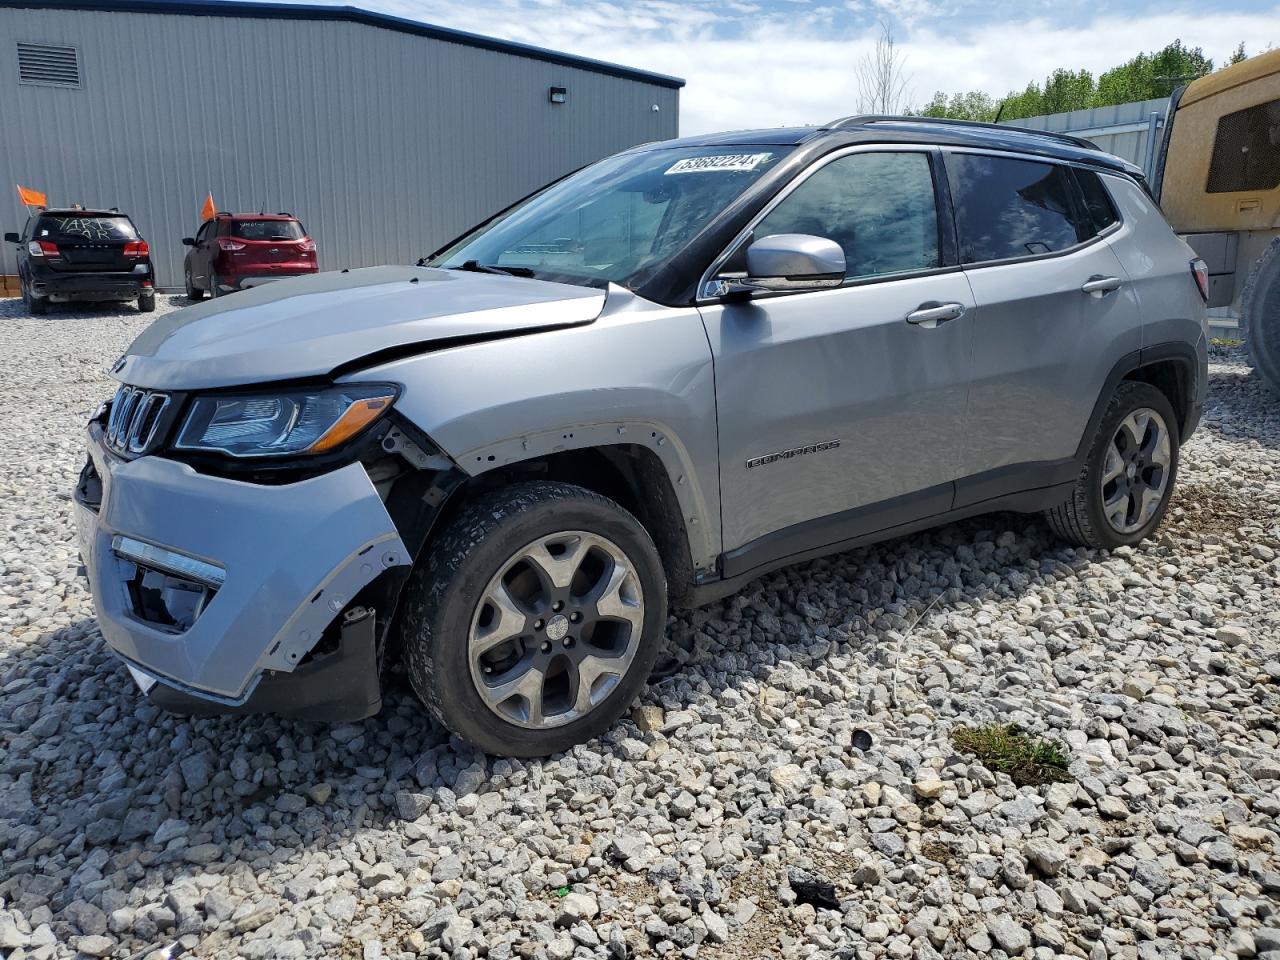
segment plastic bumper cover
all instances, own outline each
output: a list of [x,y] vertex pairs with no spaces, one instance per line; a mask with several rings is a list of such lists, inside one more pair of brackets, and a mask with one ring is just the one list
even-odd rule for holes
[[[286,690],[278,711],[336,718],[338,714],[288,709],[290,703],[306,710],[336,699],[315,689],[352,670],[363,675],[346,677],[355,695],[377,709],[376,692],[370,702],[367,680],[377,683],[371,624],[362,624],[348,608],[356,594],[390,568],[410,564],[410,557],[363,467],[356,463],[292,485],[267,486],[199,474],[188,465],[154,456],[124,462],[104,448],[100,424],[89,427],[89,453],[101,487],[97,505],[81,486],[76,490],[75,507],[80,546],[103,636],[112,650],[134,669],[141,686],[152,678],[176,691],[147,691],[158,702],[204,701],[209,709],[184,712],[238,712],[274,708],[268,692]],[[347,610],[337,650],[305,660],[328,626]],[[196,597],[174,623],[155,617],[155,597]],[[145,592],[153,602],[139,602]]]
[[47,270],[33,271],[29,282],[35,295],[56,300],[131,299],[140,295],[144,282],[153,282],[151,270],[126,272],[115,271],[105,272],[63,272]]

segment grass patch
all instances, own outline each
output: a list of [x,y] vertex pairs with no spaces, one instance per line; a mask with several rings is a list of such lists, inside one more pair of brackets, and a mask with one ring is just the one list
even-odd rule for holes
[[1030,737],[1015,724],[992,724],[979,727],[959,727],[950,734],[953,744],[963,752],[972,754],[988,769],[1007,774],[1018,786],[1034,786],[1055,782],[1071,782],[1075,779],[1066,771],[1071,758],[1065,746],[1053,740]]
[[1240,346],[1245,342],[1241,339],[1221,337],[1212,337],[1209,341],[1213,346],[1227,348],[1235,348]]

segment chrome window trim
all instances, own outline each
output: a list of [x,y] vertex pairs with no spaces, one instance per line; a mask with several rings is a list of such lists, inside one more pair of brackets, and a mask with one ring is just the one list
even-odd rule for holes
[[[695,305],[717,303],[723,300],[723,294],[707,292],[717,279],[719,270],[764,219],[797,188],[820,169],[841,158],[859,153],[919,153],[929,157],[937,152],[937,146],[930,144],[859,144],[835,150],[821,156],[795,177],[758,212],[730,241],[699,279]],[[821,291],[772,292],[751,296],[752,300],[773,298],[779,296],[797,296],[812,293],[825,293],[850,287],[958,271],[959,265],[948,265],[914,271],[846,279],[840,286]],[[935,216],[940,218],[944,215],[935,202]]]

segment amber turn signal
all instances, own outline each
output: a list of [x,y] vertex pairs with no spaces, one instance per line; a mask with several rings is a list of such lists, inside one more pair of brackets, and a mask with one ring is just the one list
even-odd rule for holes
[[305,452],[310,453],[322,453],[337,447],[356,435],[389,410],[394,399],[394,394],[358,400],[352,403],[336,422]]

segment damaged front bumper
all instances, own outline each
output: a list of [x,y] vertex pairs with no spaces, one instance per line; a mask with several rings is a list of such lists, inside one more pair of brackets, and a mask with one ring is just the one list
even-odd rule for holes
[[105,448],[100,423],[89,425],[89,461],[74,498],[80,546],[102,634],[110,648],[127,663],[150,699],[169,709],[192,714],[264,711],[314,719],[348,720],[370,715],[380,709],[376,617],[356,598],[379,577],[403,575],[411,558],[364,467],[356,462],[316,477],[283,485],[265,485],[200,474],[187,464],[155,456],[123,461]]

